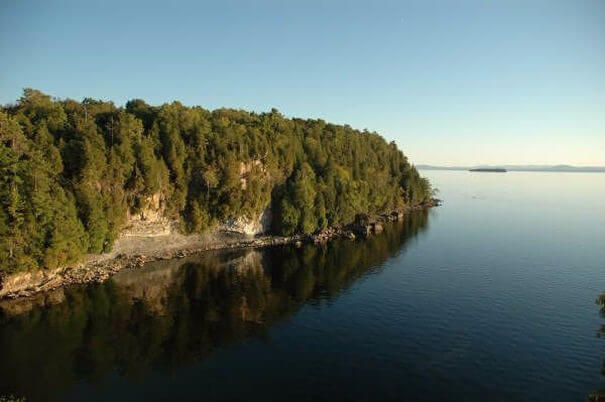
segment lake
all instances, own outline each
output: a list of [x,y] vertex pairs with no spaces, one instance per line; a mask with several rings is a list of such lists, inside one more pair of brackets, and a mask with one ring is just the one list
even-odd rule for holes
[[314,400],[475,401],[584,401],[590,393],[605,387],[605,320],[594,300],[605,288],[605,174],[532,172],[476,173],[461,171],[422,171],[440,191],[443,206],[411,214],[402,222],[388,225],[384,233],[365,240],[337,240],[323,247],[309,245],[210,253],[178,260],[151,263],[141,270],[123,271],[103,284],[59,290],[33,301],[0,304],[0,394],[23,395],[29,400],[144,401]]

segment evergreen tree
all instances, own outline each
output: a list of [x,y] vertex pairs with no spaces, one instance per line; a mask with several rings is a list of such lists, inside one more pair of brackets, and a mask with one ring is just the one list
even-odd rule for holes
[[34,89],[25,89],[17,104],[0,108],[0,273],[56,267],[78,261],[86,253],[109,251],[129,215],[145,208],[153,195],[163,201],[167,218],[180,222],[183,232],[203,232],[230,218],[256,219],[270,205],[274,210],[274,231],[281,234],[310,233],[321,228],[346,224],[352,221],[357,213],[377,213],[429,201],[432,195],[430,183],[418,173],[394,143],[388,143],[376,133],[356,130],[347,125],[333,125],[320,120],[287,119],[276,109],[260,114],[230,109],[206,110],[200,107],[186,107],[177,102],[155,107],[139,99],[128,101],[125,107],[117,107],[113,103],[87,98],[82,101],[54,99]]

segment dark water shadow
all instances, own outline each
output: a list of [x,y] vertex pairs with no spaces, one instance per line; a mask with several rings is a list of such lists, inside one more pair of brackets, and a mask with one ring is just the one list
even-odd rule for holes
[[405,221],[388,225],[383,233],[362,241],[337,240],[322,247],[309,245],[298,249],[290,246],[261,250],[245,250],[209,253],[184,259],[151,263],[141,270],[122,272],[103,284],[59,290],[33,300],[0,304],[0,395],[12,394],[25,396],[30,400],[59,400],[81,381],[104,387],[110,377],[118,375],[133,381],[144,378],[154,371],[176,374],[180,368],[196,364],[220,348],[251,338],[267,339],[272,325],[293,315],[305,304],[330,302],[360,278],[379,271],[385,260],[404,251],[409,241],[428,228],[428,212],[422,210],[407,217]]
[[[600,389],[588,395],[587,401],[591,402],[605,402],[605,389]],[[596,303],[600,308],[600,314],[602,318],[605,318],[605,292],[602,292],[597,298]],[[597,337],[605,341],[605,324],[601,324],[601,325],[597,331]],[[605,358],[603,358],[601,369],[601,376],[605,378]]]

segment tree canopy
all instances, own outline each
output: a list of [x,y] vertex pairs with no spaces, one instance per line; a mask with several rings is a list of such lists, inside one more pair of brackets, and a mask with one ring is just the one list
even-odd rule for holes
[[109,251],[129,213],[143,209],[152,195],[161,194],[167,217],[179,221],[184,232],[203,232],[228,219],[241,217],[256,219],[268,205],[274,210],[273,231],[280,234],[309,233],[327,226],[343,225],[352,221],[356,213],[374,213],[427,201],[431,195],[430,183],[420,175],[394,143],[388,143],[378,134],[320,120],[286,118],[275,109],[264,114],[230,109],[210,111],[198,106],[188,107],[176,102],[152,107],[140,99],[130,100],[123,108],[108,102],[87,98],[81,101],[55,99],[35,89],[25,89],[17,104],[0,107],[0,273],[58,267],[78,261],[86,253]]

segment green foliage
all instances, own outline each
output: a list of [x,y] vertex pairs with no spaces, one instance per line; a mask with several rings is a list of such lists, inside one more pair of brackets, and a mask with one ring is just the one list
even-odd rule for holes
[[419,204],[431,199],[431,188],[393,143],[388,144],[377,134],[315,120],[287,119],[276,110],[261,114],[229,109],[208,111],[200,107],[186,107],[178,102],[155,107],[139,99],[129,101],[123,109],[111,103],[87,98],[82,101],[57,100],[34,89],[26,89],[17,103],[0,109],[0,273],[55,267],[78,261],[85,254],[110,250],[128,214],[144,208],[152,195],[162,199],[167,217],[181,222],[183,231],[202,232],[227,219],[241,217],[255,219],[271,204],[274,210],[274,231],[281,234],[309,233],[321,228],[349,223],[358,212],[376,213],[410,204]]

